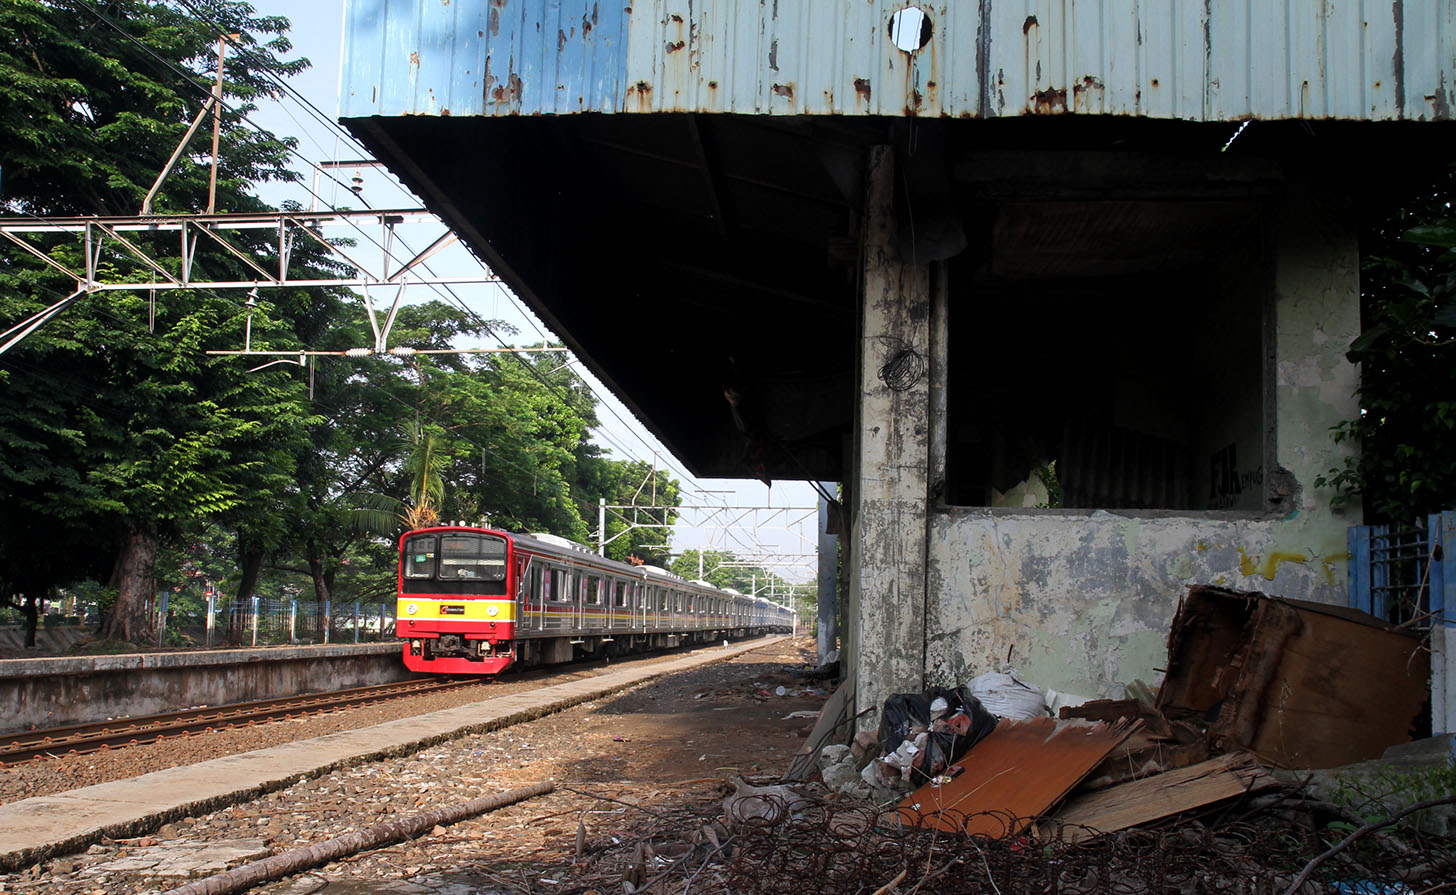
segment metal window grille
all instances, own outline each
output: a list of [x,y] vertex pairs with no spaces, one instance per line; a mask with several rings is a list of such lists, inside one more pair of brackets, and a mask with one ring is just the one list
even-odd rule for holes
[[1417,521],[1409,526],[1355,526],[1349,530],[1349,604],[1390,623],[1425,629],[1441,620],[1450,626],[1456,619],[1448,616],[1445,605],[1448,593],[1456,599],[1456,561],[1447,562],[1444,555],[1447,545],[1456,543],[1456,511],[1446,511]]

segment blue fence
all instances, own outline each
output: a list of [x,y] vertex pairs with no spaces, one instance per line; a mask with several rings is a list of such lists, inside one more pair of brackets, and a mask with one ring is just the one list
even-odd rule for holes
[[1350,605],[1391,623],[1424,629],[1443,622],[1448,626],[1456,624],[1456,607],[1447,612],[1447,600],[1456,600],[1456,558],[1446,559],[1444,552],[1456,546],[1456,510],[1432,515],[1409,526],[1354,526],[1348,534],[1350,555],[1348,587]]

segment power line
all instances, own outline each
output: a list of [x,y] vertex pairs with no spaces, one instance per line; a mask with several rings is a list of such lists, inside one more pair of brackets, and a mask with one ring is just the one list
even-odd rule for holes
[[[264,64],[258,64],[258,53],[228,36],[226,30],[215,20],[211,19],[191,0],[176,0],[197,19],[211,26],[225,39],[234,46],[239,56],[246,58],[251,57],[260,73],[279,87],[283,94],[297,102],[328,128],[341,135],[352,145],[367,154],[368,150],[356,137],[324,113],[312,102],[275,74]],[[648,450],[653,448],[633,426],[623,419],[610,402],[605,401],[592,384],[583,377],[589,391],[625,429],[633,434]],[[485,319],[468,307],[455,294],[447,285],[444,290],[461,309],[485,325]],[[631,452],[604,431],[602,436],[630,458]],[[673,470],[686,481],[697,484],[693,475],[678,467]],[[261,132],[268,133],[245,115],[238,112],[240,118]],[[555,390],[532,366],[529,370],[549,388]],[[557,390],[558,396],[566,403],[571,403]],[[488,328],[492,335],[504,344],[493,330]],[[290,151],[302,158],[301,154],[290,147]],[[338,185],[344,185],[338,179],[330,176]],[[321,198],[310,189],[310,193],[316,198]],[[434,273],[427,263],[424,268]],[[514,302],[519,300],[508,292]],[[360,200],[368,205],[361,195]],[[440,288],[434,287],[437,294]]]
[[[252,60],[261,76],[278,87],[281,95],[299,104],[317,120],[366,153],[367,149],[354,137],[268,68],[266,59],[262,65],[257,65],[258,53],[249,47],[229,38],[240,58]],[[84,0],[72,0],[120,33],[158,63],[178,75],[201,94],[212,95],[207,88],[193,80],[198,74],[181,68],[159,55]],[[493,325],[468,306],[451,288],[431,285],[432,289],[474,320],[503,347],[507,347]],[[653,449],[636,427],[628,424],[609,401],[605,400],[587,377],[577,374],[585,389],[625,428],[647,448]],[[567,406],[575,408],[575,404],[555,385],[546,380],[539,369],[517,356],[517,361],[526,365],[528,373]],[[221,105],[247,125],[263,135],[276,139],[271,132],[261,127],[239,108],[225,102]],[[226,31],[188,0],[178,0],[196,20],[206,23],[220,33]],[[598,435],[629,458],[633,453],[606,430],[598,428]],[[691,474],[669,462],[667,467],[689,484],[696,485],[696,480]],[[283,141],[285,151],[301,160],[309,162],[295,147]],[[388,252],[374,237],[356,226],[365,239]],[[304,187],[310,195],[330,206],[314,189]],[[325,173],[335,186],[347,186],[334,175]],[[519,299],[507,291],[508,298],[519,307]],[[366,207],[372,207],[361,195],[360,200]],[[401,245],[409,248],[406,240],[400,239]],[[534,319],[534,315],[526,314],[527,319]],[[427,263],[424,268],[434,273]]]

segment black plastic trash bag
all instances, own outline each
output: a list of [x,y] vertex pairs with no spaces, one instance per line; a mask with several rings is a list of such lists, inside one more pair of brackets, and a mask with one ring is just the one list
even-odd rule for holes
[[934,687],[921,694],[896,694],[885,701],[878,738],[885,755],[895,753],[906,740],[914,740],[921,732],[926,734],[923,744],[913,758],[910,782],[917,784],[923,783],[942,773],[996,727],[997,719],[965,688],[950,689]]
[[879,744],[886,755],[892,753],[917,730],[928,730],[930,726],[930,705],[931,699],[922,694],[897,694],[889,697],[884,703],[878,735]]

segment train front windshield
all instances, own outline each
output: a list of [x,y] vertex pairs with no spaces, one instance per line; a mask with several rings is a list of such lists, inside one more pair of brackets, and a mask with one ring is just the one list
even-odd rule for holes
[[507,569],[507,542],[501,537],[479,533],[461,532],[417,534],[404,540],[401,559],[402,567],[403,592],[415,594],[435,593],[497,595],[505,593]]

